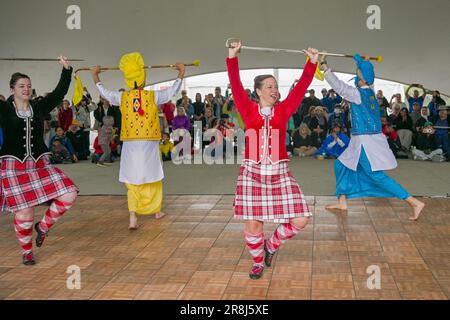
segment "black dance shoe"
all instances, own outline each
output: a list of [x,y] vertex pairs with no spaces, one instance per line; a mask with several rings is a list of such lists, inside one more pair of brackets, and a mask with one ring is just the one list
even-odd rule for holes
[[265,264],[267,267],[270,267],[275,253],[270,253],[267,248],[266,243],[266,239],[264,242],[264,246],[265,256],[264,258]]
[[37,233],[36,241],[36,245],[37,247],[41,247],[47,235],[47,233],[42,231],[39,226],[39,222],[35,224],[35,229]]

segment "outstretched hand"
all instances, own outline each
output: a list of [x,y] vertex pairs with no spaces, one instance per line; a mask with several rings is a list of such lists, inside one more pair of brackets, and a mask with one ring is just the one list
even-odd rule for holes
[[71,67],[70,62],[69,62],[67,57],[63,56],[59,56],[58,59],[59,59],[59,63],[66,69],[70,69]]
[[229,49],[229,58],[233,58],[237,56],[241,49],[242,45],[241,41],[237,42],[230,43],[231,47]]
[[102,71],[101,72],[101,68],[98,64],[97,66],[94,66],[90,68],[90,70],[93,75],[97,75],[101,73]]
[[308,48],[308,49],[304,51],[305,53],[310,59],[313,64],[316,64],[318,61],[318,50],[313,48]]
[[185,74],[185,65],[183,63],[179,62],[178,61],[175,65],[174,69],[178,70],[179,71],[178,78],[183,79]]

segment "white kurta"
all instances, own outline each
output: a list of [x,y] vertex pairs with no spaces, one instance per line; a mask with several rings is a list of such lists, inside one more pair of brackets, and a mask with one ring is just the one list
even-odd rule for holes
[[[164,177],[161,161],[159,145],[161,141],[152,141],[144,140],[142,141],[124,141],[121,154],[119,177],[119,182],[139,185],[161,181]],[[182,79],[177,79],[171,87],[163,90],[155,91],[155,101],[156,105],[164,104],[170,100],[174,95],[178,93],[181,87]],[[102,83],[97,83],[97,87],[101,95],[113,105],[120,105],[122,92],[117,91],[112,91],[105,89]]]
[[[365,152],[370,163],[372,171],[381,171],[393,169],[397,167],[397,162],[395,157],[389,147],[386,136],[382,133],[377,134],[351,136],[350,144],[338,159],[341,162],[348,168],[354,171],[356,171],[360,157],[361,148],[364,147]],[[340,80],[328,69],[324,74],[327,81],[334,90],[345,99],[356,104],[361,104],[361,97],[359,92],[356,88],[351,86]]]

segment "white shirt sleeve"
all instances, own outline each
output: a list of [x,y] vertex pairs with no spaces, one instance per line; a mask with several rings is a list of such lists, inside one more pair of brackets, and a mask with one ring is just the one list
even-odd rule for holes
[[324,74],[324,76],[331,87],[341,96],[345,99],[353,103],[357,104],[361,104],[361,96],[358,90],[354,87],[347,84],[343,81],[337,78],[335,74],[330,70],[332,69],[327,69],[327,70]]
[[155,101],[157,105],[163,104],[167,102],[175,95],[179,92],[181,88],[182,81],[183,80],[178,78],[170,88],[162,89],[164,90],[159,90],[155,91]]
[[327,147],[329,149],[333,148],[335,146],[336,142],[334,139],[333,142],[329,143]]
[[344,147],[345,145],[345,144],[341,139],[337,138],[337,143],[338,143],[340,147]]
[[121,102],[121,97],[122,93],[119,91],[111,91],[105,88],[101,82],[97,82],[96,86],[100,93],[105,99],[109,101],[111,105],[114,105],[119,106]]

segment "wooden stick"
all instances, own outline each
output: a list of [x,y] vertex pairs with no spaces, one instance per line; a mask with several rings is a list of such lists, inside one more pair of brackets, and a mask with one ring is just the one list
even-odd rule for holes
[[[47,58],[0,58],[0,61],[59,61],[59,59]],[[86,61],[83,59],[68,59],[69,62],[74,61]]]
[[[167,65],[154,65],[144,66],[143,69],[147,69],[166,68],[173,68],[177,65],[173,64],[169,64]],[[117,67],[101,67],[100,70],[102,71],[106,71],[121,70]],[[196,67],[200,65],[200,61],[199,60],[195,60],[191,63],[187,63],[183,65],[186,66],[194,66]],[[92,68],[80,68],[75,71],[75,73],[76,73],[80,71],[88,71]]]

